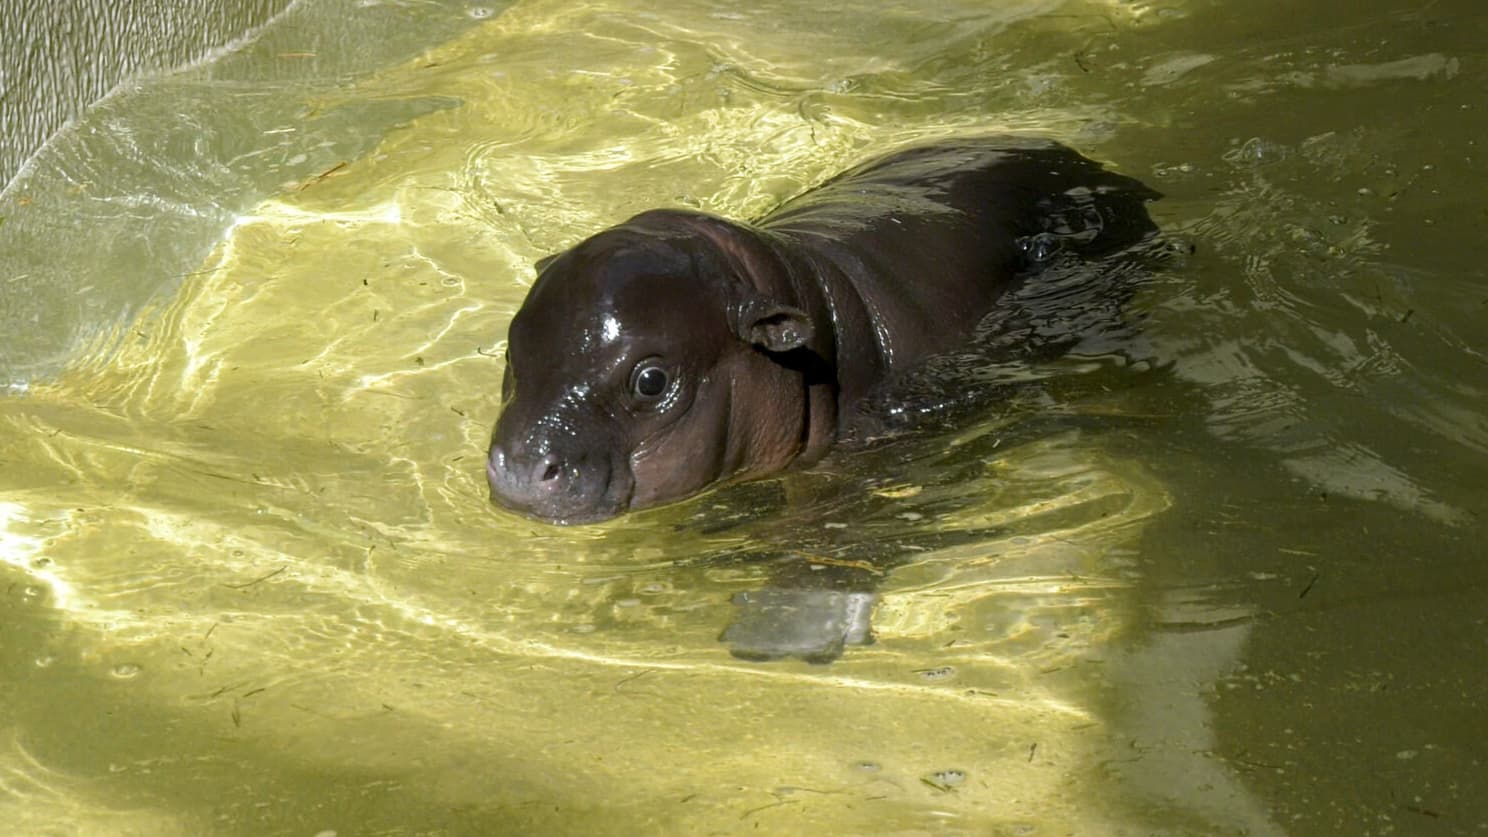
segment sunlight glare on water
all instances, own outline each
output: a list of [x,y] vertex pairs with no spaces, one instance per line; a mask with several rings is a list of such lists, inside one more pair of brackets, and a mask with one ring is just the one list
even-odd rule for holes
[[[1070,667],[1119,630],[1124,582],[1102,558],[1167,501],[1131,464],[1094,465],[1079,434],[998,457],[995,472],[1023,488],[986,503],[964,486],[940,486],[896,503],[895,532],[969,533],[949,547],[919,546],[912,565],[886,591],[874,627],[879,641],[827,669],[733,662],[716,638],[731,616],[730,594],[762,583],[762,568],[729,556],[747,545],[787,555],[803,536],[743,529],[707,535],[669,510],[587,531],[558,532],[491,511],[485,502],[479,455],[494,415],[500,338],[536,259],[638,209],[675,202],[746,218],[878,149],[967,127],[938,120],[884,133],[834,113],[854,74],[880,75],[894,62],[824,31],[815,43],[768,48],[759,14],[660,17],[538,6],[519,8],[345,94],[349,97],[443,94],[461,101],[389,134],[374,153],[333,168],[241,215],[178,293],[113,337],[114,345],[7,405],[8,451],[35,487],[7,506],[6,539],[53,562],[46,574],[21,565],[70,628],[53,642],[92,689],[129,670],[127,701],[184,728],[186,753],[216,749],[191,739],[229,737],[242,760],[395,774],[419,796],[503,810],[537,796],[555,800],[555,813],[522,813],[534,824],[583,822],[588,809],[679,828],[725,816],[859,829],[879,820],[994,822],[1087,817],[1049,808],[1055,789],[1107,744],[1083,684],[1038,674]],[[109,787],[99,778],[74,783],[59,805],[97,806]],[[822,789],[899,802],[856,814],[820,797]],[[852,532],[853,507],[831,509],[849,529],[823,530],[810,505],[792,510],[795,530]],[[793,56],[805,50],[840,56],[806,76]],[[937,731],[977,725],[987,734],[958,744]],[[1048,4],[987,16],[986,32]],[[453,777],[450,766],[481,754],[482,770]],[[930,500],[962,507],[952,515],[913,511]],[[164,804],[157,825],[166,831],[178,812]],[[36,771],[17,749],[15,771]],[[943,24],[932,43],[962,30]]]

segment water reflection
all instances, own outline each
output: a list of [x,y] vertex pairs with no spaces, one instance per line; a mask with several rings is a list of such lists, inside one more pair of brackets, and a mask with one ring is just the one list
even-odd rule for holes
[[[489,802],[490,781],[617,782],[648,800],[698,798],[706,802],[652,813],[683,826],[737,806],[751,822],[797,822],[799,817],[865,828],[852,801],[898,800],[889,817],[909,825],[935,808],[972,823],[1006,822],[1006,794],[1045,800],[1105,746],[1110,732],[1090,691],[1090,670],[1104,670],[1112,638],[1128,626],[1132,539],[1168,499],[1131,464],[1105,463],[1076,432],[1017,448],[971,466],[998,472],[999,498],[959,490],[941,475],[958,447],[993,449],[990,432],[885,455],[908,460],[903,479],[849,495],[761,515],[752,499],[721,495],[706,502],[744,501],[778,541],[857,547],[876,540],[879,553],[908,549],[911,559],[882,582],[876,645],[855,651],[829,670],[730,663],[715,644],[731,590],[752,589],[770,572],[770,561],[743,560],[719,540],[740,541],[740,534],[699,533],[686,506],[654,512],[645,521],[575,555],[572,541],[513,542],[499,556],[397,541],[367,545],[354,535],[277,517],[262,508],[190,511],[189,498],[111,511],[101,527],[96,494],[82,488],[67,499],[79,509],[7,506],[7,545],[28,573],[39,552],[48,554],[64,631],[49,640],[68,678],[119,693],[132,711],[201,729],[169,745],[182,746],[210,730],[206,740],[236,741],[249,764],[268,759],[324,769],[354,761],[373,775],[393,771],[420,793],[452,803]],[[405,753],[439,754],[439,765],[500,732],[497,751],[519,759],[454,782],[446,769],[408,773]],[[688,754],[686,773],[655,772],[653,733]],[[615,764],[596,769],[574,750],[616,752]],[[891,521],[924,522],[883,548]],[[975,727],[983,732],[961,744],[936,730]],[[41,736],[40,763],[59,758],[52,735]],[[640,565],[626,553],[626,539],[651,545]],[[507,790],[498,799],[525,798],[536,786]],[[956,785],[924,781],[940,774],[964,775]],[[139,742],[114,742],[139,758]]]

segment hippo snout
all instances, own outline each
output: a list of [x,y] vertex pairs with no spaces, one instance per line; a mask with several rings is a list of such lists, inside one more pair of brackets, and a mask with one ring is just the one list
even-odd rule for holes
[[492,444],[487,460],[486,473],[493,502],[506,508],[554,523],[565,524],[589,522],[612,517],[624,510],[628,497],[610,462],[582,457],[566,457],[552,450],[525,451]]
[[505,494],[511,494],[520,487],[530,492],[551,490],[559,485],[564,471],[563,461],[555,454],[548,453],[523,466],[514,469],[509,463],[511,459],[499,448],[491,452],[487,465],[487,476],[493,490]]

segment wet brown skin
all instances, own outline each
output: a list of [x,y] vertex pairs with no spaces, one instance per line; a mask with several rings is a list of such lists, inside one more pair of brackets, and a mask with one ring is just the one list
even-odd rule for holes
[[865,417],[853,407],[885,380],[912,373],[916,362],[964,343],[975,326],[1020,280],[1037,281],[1027,254],[1033,241],[1096,256],[1129,246],[1156,231],[1142,204],[1158,194],[1053,142],[1014,137],[985,137],[912,148],[863,164],[798,197],[751,225],[689,211],[663,209],[642,213],[540,264],[538,278],[510,326],[502,412],[493,434],[486,470],[494,503],[529,516],[559,524],[591,522],[690,496],[716,484],[763,476],[817,461],[852,423],[858,432]]

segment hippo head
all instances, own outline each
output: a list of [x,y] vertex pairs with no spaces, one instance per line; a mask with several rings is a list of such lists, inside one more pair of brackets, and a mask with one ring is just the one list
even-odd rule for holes
[[814,327],[805,313],[762,289],[761,273],[773,265],[756,234],[746,228],[693,212],[653,211],[595,235],[566,252],[539,263],[539,275],[510,326],[501,412],[488,450],[487,473],[493,502],[528,516],[559,524],[592,522],[688,496],[720,481],[781,470],[802,454],[822,417],[812,415],[809,346]]

